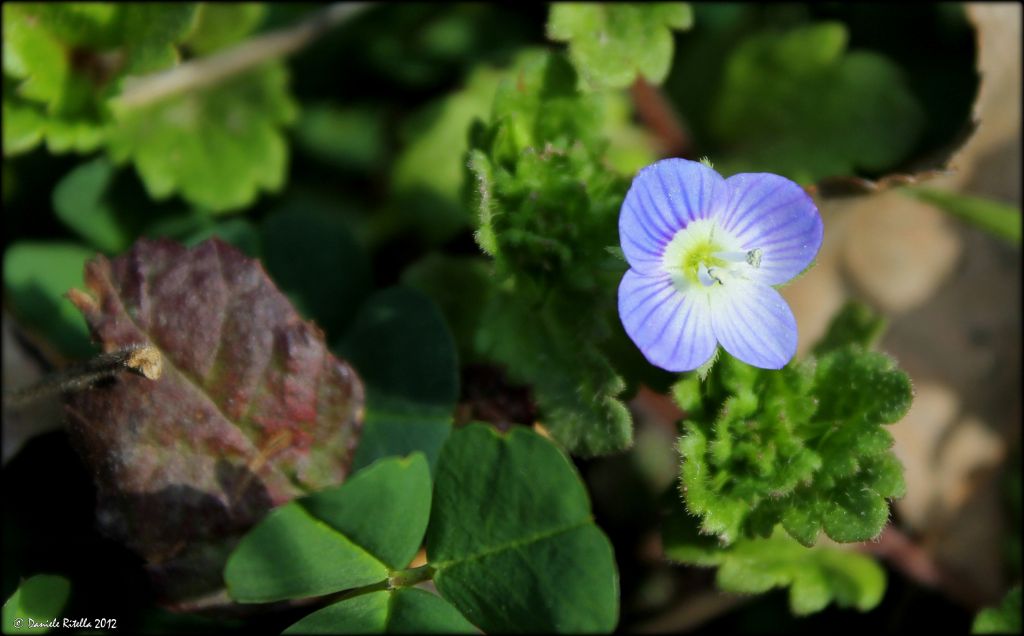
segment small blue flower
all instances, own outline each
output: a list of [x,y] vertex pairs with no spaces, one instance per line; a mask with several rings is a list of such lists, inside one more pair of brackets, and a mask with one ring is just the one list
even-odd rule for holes
[[651,363],[669,371],[693,371],[711,358],[719,342],[729,354],[755,367],[781,369],[796,353],[797,325],[789,306],[774,287],[790,280],[812,263],[822,243],[823,223],[813,200],[795,182],[769,173],[738,174],[726,179],[702,163],[679,159],[666,159],[646,167],[636,176],[622,206],[619,222],[621,246],[630,267],[619,286],[619,315],[627,333]]

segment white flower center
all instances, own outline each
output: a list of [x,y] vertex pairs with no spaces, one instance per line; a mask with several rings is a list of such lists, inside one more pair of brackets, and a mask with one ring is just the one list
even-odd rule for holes
[[662,269],[671,276],[676,287],[683,290],[695,284],[710,290],[713,286],[724,285],[732,278],[746,278],[750,270],[760,267],[762,251],[757,248],[747,248],[737,239],[710,219],[701,219],[691,223],[677,233],[667,245],[662,257]]

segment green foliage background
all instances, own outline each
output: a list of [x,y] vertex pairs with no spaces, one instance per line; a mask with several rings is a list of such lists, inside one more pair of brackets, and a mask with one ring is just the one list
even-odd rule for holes
[[[627,265],[616,252],[618,211],[633,174],[665,152],[636,98],[638,82],[660,85],[692,135],[688,156],[710,155],[720,172],[772,171],[809,185],[826,178],[876,177],[910,168],[961,133],[974,95],[973,36],[959,8],[902,9],[882,18],[872,7],[559,3],[515,8],[479,4],[374,6],[360,12],[287,60],[272,59],[223,81],[136,109],[117,100],[140,77],[210,56],[308,17],[317,7],[287,4],[4,4],[3,175],[5,312],[55,366],[96,352],[79,315],[62,294],[80,285],[83,262],[96,252],[119,255],[141,236],[164,236],[192,245],[215,235],[257,258],[303,316],[322,327],[334,352],[357,368],[367,391],[364,430],[348,482],[277,508],[240,543],[223,575],[232,600],[245,604],[324,596],[315,606],[275,615],[260,627],[294,631],[611,631],[644,618],[635,601],[657,578],[634,558],[640,538],[657,530],[673,564],[714,568],[718,587],[743,594],[786,588],[780,611],[834,617],[830,604],[865,612],[884,603],[887,574],[874,560],[821,539],[845,543],[874,539],[890,517],[889,503],[906,488],[885,427],[899,419],[911,404],[910,381],[875,344],[885,324],[862,305],[845,307],[811,357],[777,372],[756,371],[724,355],[705,380],[653,368],[629,341],[616,315],[615,293]],[[244,629],[252,624],[169,615],[147,597],[138,566],[92,530],[90,491],[73,491],[88,556],[68,558],[72,609],[105,607],[96,590],[114,589],[128,629]],[[4,562],[4,592],[15,607],[64,579],[18,579],[56,565],[28,547],[39,529],[11,514],[5,517],[5,553],[27,554]],[[628,403],[642,387],[673,396],[685,413],[676,449],[638,435]],[[947,200],[947,208],[1013,235],[1004,218],[974,201]],[[932,46],[927,60],[904,41],[908,23]],[[23,451],[31,459],[50,450],[63,441],[52,436]],[[88,566],[104,556],[112,565],[98,587]],[[36,510],[46,498],[28,493],[15,510]],[[88,483],[68,455],[63,478]],[[26,459],[4,470],[24,479],[34,463]],[[431,580],[437,594],[405,583],[420,576]],[[630,508],[628,522],[608,510]]]

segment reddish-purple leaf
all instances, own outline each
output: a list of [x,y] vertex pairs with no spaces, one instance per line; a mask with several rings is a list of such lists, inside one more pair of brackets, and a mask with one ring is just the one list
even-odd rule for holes
[[171,241],[142,239],[127,253],[111,260],[99,255],[87,264],[84,279],[91,295],[74,289],[68,295],[85,316],[94,337],[109,351],[143,342],[157,347],[163,356],[163,375],[154,381],[125,372],[107,384],[74,394],[67,402],[71,436],[95,477],[98,490],[98,518],[101,528],[146,558],[163,597],[173,603],[191,605],[199,597],[214,594],[222,587],[221,569],[227,553],[240,535],[272,508],[293,498],[344,481],[361,431],[364,401],[363,385],[351,367],[328,352],[321,330],[301,318],[257,262],[216,238],[189,249]]

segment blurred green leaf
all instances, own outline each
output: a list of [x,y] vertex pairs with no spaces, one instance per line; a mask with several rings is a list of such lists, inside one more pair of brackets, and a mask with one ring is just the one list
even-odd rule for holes
[[110,254],[125,250],[131,244],[132,236],[120,224],[114,210],[104,196],[113,178],[115,169],[106,157],[100,156],[75,168],[59,182],[53,192],[53,206],[57,216],[62,222],[98,249]]
[[3,604],[3,634],[32,633],[45,633],[50,631],[50,627],[30,627],[27,621],[31,620],[37,623],[46,623],[55,619],[59,619],[70,592],[70,583],[65,577],[45,574],[37,574],[23,581],[13,595]]
[[858,301],[848,301],[832,319],[826,333],[815,345],[813,351],[814,355],[819,356],[847,345],[856,344],[866,349],[871,349],[882,336],[888,323],[885,318],[871,310],[869,306]]
[[585,487],[568,459],[546,440],[528,429],[517,427],[504,436],[487,426],[474,424],[453,432],[442,451],[435,480],[434,505],[426,538],[429,563],[437,569],[434,581],[441,594],[484,632],[531,631],[572,632],[611,632],[618,621],[618,579],[610,542],[593,522]]
[[824,22],[798,26],[783,33],[762,32],[749,37],[730,54],[710,124],[719,143],[730,149],[727,157],[715,158],[724,173],[768,170],[807,184],[824,177],[862,173],[876,174],[889,170],[909,155],[923,130],[924,114],[897,67],[882,55],[870,51],[846,51],[847,31],[840,22]]
[[884,595],[886,583],[885,571],[871,557],[848,550],[826,547],[806,548],[779,531],[765,539],[742,539],[727,547],[720,545],[714,537],[699,534],[696,521],[677,506],[665,522],[662,537],[666,555],[672,560],[686,565],[717,566],[716,583],[723,591],[747,594],[762,593],[776,587],[789,587],[789,605],[795,615],[804,615],[820,611],[833,601],[841,607],[852,607],[864,612],[876,607]]
[[263,220],[260,230],[264,264],[275,281],[285,292],[303,315],[316,321],[325,331],[329,340],[335,340],[348,329],[371,286],[369,257],[337,209],[331,209],[326,202],[311,198],[293,196]]
[[207,55],[235,43],[257,28],[266,14],[267,5],[254,2],[224,3],[214,2],[204,2],[199,5],[194,27],[183,42],[196,55]]
[[1020,208],[994,200],[920,186],[904,188],[902,191],[912,197],[931,204],[948,213],[983,229],[1017,246],[1021,246],[1022,220]]
[[1022,633],[1022,617],[1021,586],[1017,585],[1008,592],[998,607],[984,609],[976,615],[971,631],[972,634],[1009,633],[1007,634]]
[[82,285],[85,262],[95,255],[95,251],[73,243],[21,241],[8,247],[4,257],[4,284],[14,312],[21,320],[24,328],[37,331],[69,358],[86,358],[95,352],[85,323],[80,313],[65,296],[68,290]]
[[245,535],[228,560],[223,574],[231,597],[240,602],[262,602],[319,595],[385,581],[390,570],[406,566],[420,546],[429,516],[431,483],[427,464],[421,454],[403,459],[385,459],[351,476],[345,483],[293,501],[276,509]]
[[454,256],[433,252],[406,268],[401,277],[402,283],[427,295],[437,304],[452,332],[458,348],[460,361],[464,364],[475,360],[474,337],[481,324],[484,309],[492,292],[491,287],[490,268],[482,258],[474,256]]
[[151,197],[160,200],[177,193],[193,204],[217,213],[250,206],[261,190],[276,191],[282,187],[286,176],[288,149],[281,127],[295,119],[297,108],[287,89],[287,71],[281,63],[272,63],[209,88],[166,100],[150,106],[121,113],[108,138],[108,149],[113,160],[119,164],[131,158]]
[[442,445],[451,430],[452,415],[458,395],[458,361],[454,343],[442,316],[430,299],[419,292],[404,287],[392,287],[376,293],[363,304],[346,337],[335,349],[355,367],[365,385],[367,397],[363,433],[354,461],[355,468],[365,466],[381,457],[406,454],[418,450],[424,452],[433,470]]
[[385,126],[384,113],[380,108],[358,107],[339,108],[328,103],[306,105],[296,127],[296,143],[306,152],[338,169],[366,173],[377,170],[383,162],[386,150],[384,135]]
[[453,607],[439,596],[418,588],[399,588],[359,595],[328,606],[305,617],[285,630],[283,634],[336,634],[389,633],[477,633],[476,628],[471,624]]
[[554,40],[568,42],[570,56],[580,75],[591,88],[623,88],[629,86],[639,74],[653,84],[660,84],[668,74],[673,55],[673,30],[688,30],[693,24],[693,12],[687,3],[626,4],[622,3],[560,3],[552,3],[547,28],[548,37]]
[[472,218],[461,196],[465,172],[465,156],[468,144],[468,132],[472,121],[488,114],[501,74],[488,67],[478,67],[467,79],[463,88],[426,105],[411,116],[403,127],[404,146],[396,160],[392,175],[391,188],[398,202],[397,207],[404,219],[425,236],[429,243],[440,243],[470,225]]
[[250,221],[240,218],[229,218],[207,225],[190,234],[183,237],[182,242],[189,247],[194,246],[211,237],[217,237],[238,248],[247,255],[254,258],[261,258],[262,246],[260,233]]
[[194,28],[197,15],[198,3],[125,3],[119,7],[121,11],[121,27],[125,43],[126,59],[124,71],[125,75],[141,75],[164,69],[174,65],[180,60],[176,45]]

